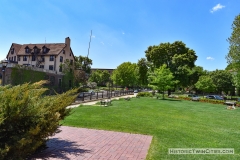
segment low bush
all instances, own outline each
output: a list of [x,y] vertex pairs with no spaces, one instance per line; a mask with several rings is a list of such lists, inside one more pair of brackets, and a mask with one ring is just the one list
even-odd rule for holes
[[152,93],[148,92],[140,92],[136,95],[139,97],[153,97]]
[[61,94],[57,94],[53,96],[43,96],[43,93],[48,89],[42,88],[43,84],[47,81],[42,81],[32,84],[25,84],[12,87],[8,86],[0,87],[0,154],[0,159],[25,159],[27,156],[32,154],[39,147],[43,145],[46,141],[48,137],[54,135],[58,130],[60,120],[64,119],[65,116],[69,115],[70,109],[66,109],[66,106],[70,105],[74,101],[76,97],[76,90],[71,90],[65,93]]

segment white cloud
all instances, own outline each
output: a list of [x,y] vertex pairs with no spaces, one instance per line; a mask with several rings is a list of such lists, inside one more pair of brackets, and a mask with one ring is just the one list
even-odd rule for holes
[[224,6],[219,3],[220,4],[218,4],[211,9],[210,12],[212,13],[225,7],[226,6]]
[[208,57],[205,59],[210,60],[214,60],[214,58],[212,57]]

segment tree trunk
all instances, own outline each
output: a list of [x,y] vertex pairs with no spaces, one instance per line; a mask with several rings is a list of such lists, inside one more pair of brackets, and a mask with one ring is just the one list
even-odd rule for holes
[[168,89],[168,96],[171,95],[171,91],[172,90]]

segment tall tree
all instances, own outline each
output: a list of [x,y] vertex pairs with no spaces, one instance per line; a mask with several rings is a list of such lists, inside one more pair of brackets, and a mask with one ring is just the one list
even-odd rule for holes
[[208,75],[203,75],[202,77],[201,75],[197,83],[195,84],[196,88],[206,93],[207,92],[211,92],[215,91],[216,87],[214,83],[213,82],[212,78]]
[[148,73],[148,68],[147,63],[148,63],[146,59],[144,58],[140,58],[142,59],[138,60],[137,67],[138,65],[139,77],[139,82],[141,86],[147,86],[148,82],[147,80],[148,78],[147,71]]
[[117,69],[113,71],[111,78],[112,79],[114,84],[128,87],[132,86],[136,86],[138,82],[138,70],[137,65],[138,64],[129,62],[125,62],[123,63],[117,67]]
[[164,65],[159,68],[154,69],[154,71],[149,73],[148,79],[149,81],[149,86],[153,88],[163,92],[163,100],[164,98],[164,91],[165,91],[172,88],[175,83],[174,78],[174,77],[169,68],[168,69],[165,63]]
[[101,79],[102,83],[105,84],[109,81],[110,77],[110,73],[106,70],[104,70],[103,72],[102,70]]
[[81,56],[77,57],[76,55],[75,58],[75,65],[74,63],[75,69],[80,69],[84,71],[88,74],[90,74],[91,70],[92,60],[87,57]]
[[240,65],[240,14],[235,17],[235,18],[232,25],[232,31],[231,35],[228,39],[229,45],[229,52],[227,56],[226,57],[228,64],[229,64],[228,67],[229,68],[234,72],[234,79],[235,85],[238,89],[239,91],[240,85],[240,69],[239,71]]
[[92,82],[96,82],[98,86],[99,85],[104,85],[108,82],[109,82],[110,77],[110,73],[106,70],[103,71],[97,70],[95,71],[90,74],[89,81]]
[[98,70],[95,71],[90,74],[89,81],[92,82],[96,82],[98,86],[99,84],[100,86],[101,81],[102,82],[101,78],[102,74],[102,71]]
[[148,61],[152,63],[153,68],[158,68],[164,64],[166,64],[166,67],[170,69],[170,70],[173,74],[175,78],[175,80],[178,80],[180,86],[185,87],[189,84],[189,79],[188,77],[190,73],[190,70],[195,66],[195,62],[197,59],[197,57],[194,50],[190,49],[181,41],[176,41],[173,43],[161,43],[157,46],[149,46],[147,50],[145,51],[146,55]]
[[194,66],[190,72],[189,78],[189,82],[188,86],[189,90],[196,89],[195,86],[195,85],[199,79],[200,76],[208,74],[207,73],[207,71],[202,68],[204,67],[199,66],[195,66],[195,68]]
[[210,72],[210,76],[213,81],[213,83],[214,83],[216,87],[216,90],[220,95],[222,91],[226,93],[228,93],[228,91],[231,91],[231,93],[234,93],[234,89],[235,89],[233,80],[233,76],[229,71],[223,70],[217,70]]
[[74,72],[75,82],[78,87],[81,84],[86,85],[88,79],[91,71],[92,60],[87,57],[81,56],[77,57],[76,55],[75,57],[75,61],[74,65],[75,69]]
[[226,57],[228,64],[230,64],[234,65],[239,68],[240,66],[240,14],[237,16],[236,16],[233,22],[232,26],[232,30],[233,30],[231,35],[228,39],[229,45],[230,45],[229,48],[229,52],[227,56]]

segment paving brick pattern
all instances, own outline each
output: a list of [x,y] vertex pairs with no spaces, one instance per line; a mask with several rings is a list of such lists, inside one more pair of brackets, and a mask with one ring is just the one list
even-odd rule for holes
[[30,159],[35,160],[39,159],[52,160],[58,160],[62,159],[67,160],[138,160],[145,159],[151,142],[152,140],[152,136],[126,133],[110,131],[80,128],[61,126],[60,128],[61,132],[50,138],[50,139],[47,143],[48,148],[32,156]]

